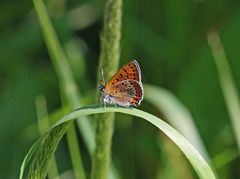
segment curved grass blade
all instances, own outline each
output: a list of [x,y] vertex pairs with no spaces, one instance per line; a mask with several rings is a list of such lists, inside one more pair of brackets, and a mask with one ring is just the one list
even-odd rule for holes
[[[39,132],[41,135],[44,134],[44,131],[47,131],[50,127],[47,108],[47,103],[46,99],[44,95],[38,95],[35,100],[36,109],[38,122],[38,126]],[[59,177],[57,163],[54,154],[50,160],[49,168],[47,173],[48,177],[49,178],[53,178],[58,179]]]
[[[101,113],[105,113],[116,112],[123,113],[131,115],[142,118],[151,123],[156,127],[162,131],[175,143],[188,159],[196,171],[200,178],[207,179],[214,179],[216,178],[211,168],[201,155],[187,139],[176,130],[165,122],[159,118],[153,115],[143,111],[133,108],[131,109],[127,108],[123,108],[117,107],[119,108],[112,107],[102,108],[94,106],[87,106],[89,107],[81,108],[79,109],[70,113],[61,119],[54,125],[53,126],[49,132],[57,127],[62,124],[73,120],[81,116],[96,114]],[[32,151],[30,154],[28,153],[25,158],[29,159],[28,160],[24,161],[21,168],[20,179],[22,178],[25,166],[26,166],[30,159],[33,153]],[[35,146],[45,137],[43,136],[32,146]],[[31,151],[33,147],[30,149]]]
[[30,161],[34,154],[41,142],[41,140],[46,136],[44,135],[42,136],[33,144],[24,158],[24,159],[21,165],[19,179],[22,179],[24,174],[24,171],[27,165]]

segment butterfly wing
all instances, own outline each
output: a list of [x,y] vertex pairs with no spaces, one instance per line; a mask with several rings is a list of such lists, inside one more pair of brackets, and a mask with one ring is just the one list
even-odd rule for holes
[[132,60],[134,61],[131,61],[127,64],[122,67],[109,81],[106,85],[106,87],[114,85],[119,82],[125,80],[134,80],[140,83],[141,83],[141,71],[139,66],[136,60]]
[[117,84],[111,85],[105,88],[105,92],[111,96],[111,100],[116,103],[123,106],[139,106],[141,102],[143,99],[143,88],[142,83],[135,80],[125,80],[121,81],[116,83]]

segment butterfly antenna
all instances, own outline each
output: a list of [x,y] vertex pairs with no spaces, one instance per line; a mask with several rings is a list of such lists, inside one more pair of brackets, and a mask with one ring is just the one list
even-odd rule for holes
[[104,73],[104,69],[102,64],[102,72],[101,70],[102,80],[103,84],[105,85]]

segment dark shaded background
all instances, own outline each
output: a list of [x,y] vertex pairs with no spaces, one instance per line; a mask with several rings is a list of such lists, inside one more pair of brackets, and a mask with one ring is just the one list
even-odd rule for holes
[[[218,29],[227,56],[239,91],[240,79],[240,52],[239,48],[240,38],[240,1],[236,0],[164,0],[136,1],[124,1],[121,52],[121,65],[132,59],[137,59],[142,69],[143,82],[163,87],[172,91],[191,112],[202,138],[211,158],[227,153],[219,167],[215,165],[219,178],[240,178],[240,160],[238,155],[237,148],[229,117],[218,80],[217,70],[206,38],[209,31],[213,28]],[[61,107],[58,82],[56,74],[51,63],[33,6],[32,1],[2,0],[0,8],[0,142],[0,178],[17,178],[21,162],[27,151],[37,136],[35,131],[30,127],[36,122],[35,98],[40,94],[45,95],[47,99],[49,114]],[[84,95],[89,96],[89,90],[95,91],[96,86],[96,72],[98,61],[100,41],[99,40],[102,24],[104,1],[58,0],[49,0],[47,4],[56,30],[63,46],[71,49],[71,43],[77,44],[79,52],[82,56],[83,63],[79,66],[80,72],[75,74],[81,91]],[[158,131],[145,122],[133,120],[116,120],[116,130],[113,143],[113,160],[124,178],[156,178],[157,174],[163,178],[179,178],[171,174],[174,164],[169,163],[166,150],[162,145]],[[57,156],[59,163],[61,173],[72,168],[70,163],[65,141],[63,141],[57,152]],[[162,116],[158,112],[152,109],[145,101],[141,108]],[[85,157],[87,170],[90,170],[89,157]],[[124,119],[130,117],[119,115],[118,118]],[[122,156],[129,153],[128,158]],[[83,148],[83,154],[87,153]],[[193,172],[193,177],[197,178]]]

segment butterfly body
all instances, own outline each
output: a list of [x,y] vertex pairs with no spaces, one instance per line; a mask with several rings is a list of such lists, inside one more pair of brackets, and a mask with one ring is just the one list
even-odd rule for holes
[[143,86],[141,80],[141,73],[140,68],[136,60],[134,60],[123,66],[109,81],[106,85],[106,86],[102,85],[98,86],[101,93],[101,96],[100,101],[104,103],[104,106],[106,106],[106,103],[114,104],[115,106],[118,105],[122,106],[127,107],[133,106],[138,107],[143,99]]

